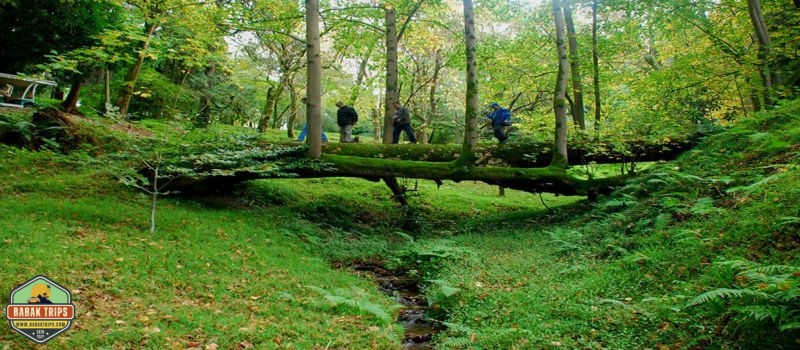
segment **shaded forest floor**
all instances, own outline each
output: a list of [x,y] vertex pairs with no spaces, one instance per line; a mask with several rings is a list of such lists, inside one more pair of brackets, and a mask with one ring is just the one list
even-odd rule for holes
[[[356,261],[377,263],[420,280],[431,305],[430,313],[447,327],[435,340],[439,349],[653,348],[795,348],[800,344],[799,285],[800,199],[800,103],[795,102],[769,113],[755,115],[711,137],[676,161],[657,165],[595,205],[578,198],[538,196],[512,191],[500,198],[497,188],[474,183],[446,183],[440,188],[431,182],[406,180],[403,184],[412,190],[409,209],[394,204],[384,185],[355,179],[263,180],[242,184],[234,194],[199,198],[163,198],[158,201],[156,234],[148,234],[149,199],[118,182],[112,154],[122,149],[128,138],[170,135],[174,142],[187,143],[240,132],[232,129],[191,131],[176,136],[176,125],[148,122],[101,137],[105,146],[64,155],[0,146],[0,245],[3,251],[0,290],[4,304],[11,289],[40,273],[71,289],[78,314],[72,329],[50,341],[47,348],[206,348],[382,349],[399,348],[403,330],[393,320],[397,306],[370,281],[337,267]],[[28,347],[33,344],[7,327],[0,327],[0,348]],[[99,132],[105,128],[101,122],[88,120],[89,129]]]

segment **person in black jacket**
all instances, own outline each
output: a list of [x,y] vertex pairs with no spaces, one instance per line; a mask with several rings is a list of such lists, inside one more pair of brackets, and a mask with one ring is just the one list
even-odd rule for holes
[[399,143],[400,134],[403,130],[405,132],[408,138],[411,143],[417,143],[417,139],[415,135],[411,126],[411,119],[410,114],[407,108],[402,106],[399,101],[394,101],[392,104],[396,110],[393,117],[393,138],[392,143],[395,144]]
[[358,117],[357,113],[354,108],[346,105],[341,101],[335,103],[338,108],[339,108],[337,112],[337,123],[340,129],[340,142],[345,143],[352,142],[352,129],[354,124],[358,121]]

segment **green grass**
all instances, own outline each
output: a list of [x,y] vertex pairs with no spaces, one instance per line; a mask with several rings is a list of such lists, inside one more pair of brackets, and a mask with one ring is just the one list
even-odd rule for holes
[[[302,235],[314,235],[315,227],[288,211],[275,207],[266,210],[241,208],[225,209],[182,200],[164,199],[159,202],[157,232],[153,237],[148,234],[147,199],[125,190],[93,169],[62,163],[58,156],[17,150],[1,146],[0,172],[5,174],[0,190],[0,225],[3,269],[0,273],[0,289],[10,292],[12,288],[37,274],[43,274],[72,290],[78,313],[72,329],[50,341],[48,348],[181,348],[216,344],[221,348],[235,348],[240,344],[251,344],[257,348],[387,348],[399,343],[400,334],[397,326],[366,310],[330,302],[313,288],[338,290],[341,297],[367,301],[391,313],[393,303],[368,281],[337,270],[315,255]],[[30,342],[7,327],[0,329],[0,346],[24,349]]]
[[[513,348],[525,349],[592,348],[628,349],[639,348],[709,348],[732,349],[796,347],[799,337],[796,293],[800,290],[799,273],[764,272],[800,268],[795,258],[800,251],[800,238],[797,234],[800,212],[800,166],[797,162],[800,126],[800,101],[783,108],[742,122],[729,131],[710,137],[705,143],[673,163],[657,165],[610,198],[593,208],[565,207],[563,215],[531,215],[513,225],[498,226],[466,221],[464,233],[451,238],[452,245],[471,251],[469,258],[448,260],[435,276],[438,282],[455,287],[459,292],[440,301],[450,327],[438,337],[439,349],[475,348],[480,349]],[[744,259],[753,262],[757,276],[731,270],[730,262]],[[760,300],[735,295],[760,295]],[[436,294],[436,284],[428,289]]]

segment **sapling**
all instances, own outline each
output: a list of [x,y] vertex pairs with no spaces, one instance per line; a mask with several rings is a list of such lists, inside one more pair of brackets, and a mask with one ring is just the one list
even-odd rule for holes
[[170,193],[169,191],[161,191],[168,185],[170,181],[159,184],[160,172],[163,161],[163,153],[160,151],[155,151],[152,159],[140,159],[146,168],[142,169],[152,173],[151,177],[144,176],[140,173],[130,173],[117,176],[126,185],[140,189],[149,195],[151,200],[150,217],[150,234],[153,235],[155,231],[155,226],[157,202],[158,196],[162,194],[166,195]]

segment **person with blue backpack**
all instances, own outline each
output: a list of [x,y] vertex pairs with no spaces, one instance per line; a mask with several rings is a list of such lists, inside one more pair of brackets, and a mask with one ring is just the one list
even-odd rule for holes
[[486,117],[491,121],[491,126],[492,126],[494,135],[502,145],[508,138],[507,132],[507,128],[510,127],[511,123],[510,121],[511,115],[509,110],[500,106],[497,102],[492,102],[490,106],[495,110]]

